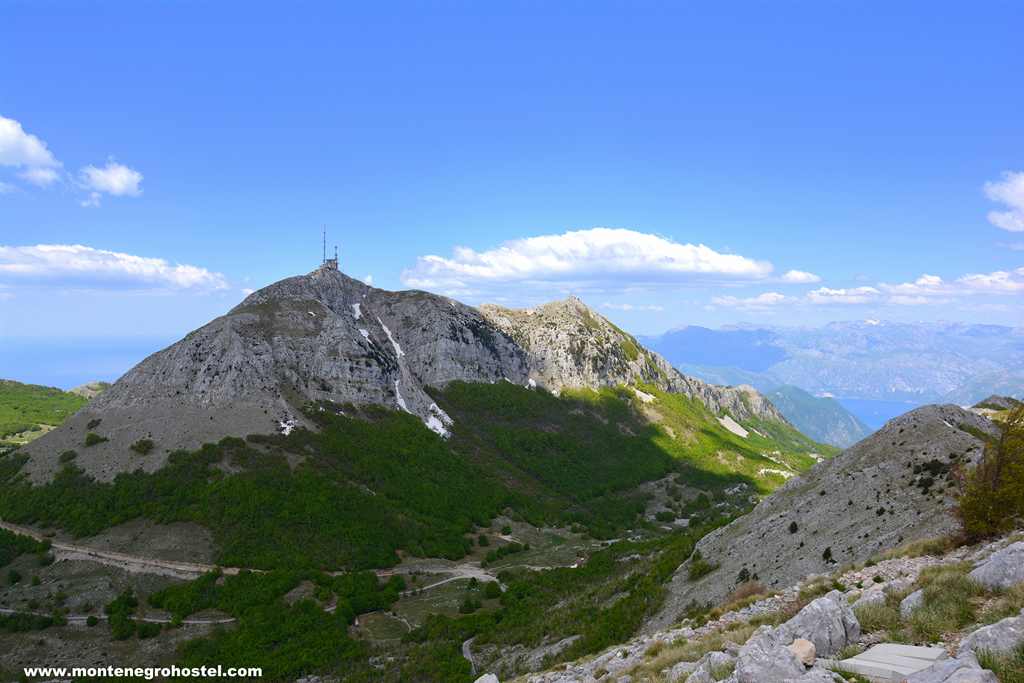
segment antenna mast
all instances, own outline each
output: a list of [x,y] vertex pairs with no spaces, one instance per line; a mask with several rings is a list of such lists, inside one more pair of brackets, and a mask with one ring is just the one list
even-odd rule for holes
[[323,249],[322,256],[322,264],[325,264],[327,260],[326,253],[326,226],[324,223],[322,226]]

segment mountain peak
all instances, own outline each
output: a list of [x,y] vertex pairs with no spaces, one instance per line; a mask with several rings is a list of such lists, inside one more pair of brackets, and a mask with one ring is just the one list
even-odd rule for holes
[[551,390],[649,384],[696,399],[717,415],[786,421],[765,398],[752,390],[712,386],[684,375],[574,296],[525,311],[485,305],[475,309],[442,296],[416,290],[392,292],[375,288],[327,266],[307,274],[286,278],[252,293],[227,313],[142,361],[65,423],[30,447],[33,456],[26,470],[34,481],[45,481],[59,468],[58,453],[81,446],[89,431],[105,440],[83,451],[76,462],[90,474],[103,481],[141,465],[129,446],[144,438],[157,444],[141,466],[157,470],[175,448],[194,448],[223,437],[288,431],[297,426],[310,426],[303,409],[310,404],[374,404],[414,414],[433,430],[446,436],[451,422],[426,391],[428,387],[443,387],[453,381],[490,383],[505,380],[521,385],[538,385]]

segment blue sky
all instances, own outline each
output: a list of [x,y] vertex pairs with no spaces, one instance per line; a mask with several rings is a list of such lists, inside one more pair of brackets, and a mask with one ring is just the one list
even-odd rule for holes
[[683,324],[817,324],[836,319],[957,320],[1021,325],[1024,288],[1024,50],[1020,50],[1021,3],[603,3],[205,3],[0,1],[0,183],[0,348],[0,375],[65,384],[117,361],[91,361],[58,377],[40,348],[100,348],[128,359],[169,342],[234,305],[249,289],[314,268],[320,255],[319,226],[326,223],[347,272],[384,288],[425,287],[466,300],[528,305],[574,292],[630,331],[650,334]]

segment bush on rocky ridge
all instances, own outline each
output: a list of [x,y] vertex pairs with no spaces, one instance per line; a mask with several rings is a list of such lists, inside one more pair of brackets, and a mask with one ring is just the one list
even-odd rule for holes
[[1024,405],[1015,407],[1007,416],[998,439],[987,444],[982,460],[973,471],[963,476],[961,493],[956,510],[964,533],[971,539],[986,538],[1005,533],[1021,526],[1024,521]]

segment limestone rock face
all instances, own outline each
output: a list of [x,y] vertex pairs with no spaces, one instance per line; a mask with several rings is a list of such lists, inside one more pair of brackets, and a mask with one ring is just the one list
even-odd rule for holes
[[952,405],[925,406],[889,421],[881,430],[830,460],[822,461],[760,502],[753,511],[703,538],[696,547],[707,561],[719,564],[719,568],[694,582],[688,578],[689,563],[683,563],[670,582],[670,593],[661,611],[644,627],[649,633],[672,624],[690,601],[718,603],[736,586],[740,576],[755,576],[770,589],[792,585],[809,575],[830,573],[841,564],[862,562],[878,552],[912,540],[938,536],[956,529],[956,522],[949,512],[954,503],[953,470],[956,465],[976,463],[984,446],[976,433],[997,434],[997,427],[986,418]]
[[739,683],[759,683],[776,680],[780,681],[798,678],[805,673],[805,667],[797,656],[787,647],[789,640],[776,631],[766,626],[761,626],[751,637],[746,644],[742,646],[736,664],[735,675]]
[[981,628],[968,635],[960,644],[960,653],[970,652],[975,653],[985,650],[1002,653],[1008,652],[1024,642],[1024,609],[1017,617],[1009,617],[987,626]]
[[[375,404],[412,413],[437,433],[446,434],[451,422],[426,392],[427,387],[442,388],[453,380],[488,383],[507,381],[526,386],[538,385],[555,392],[568,388],[593,388],[645,382],[698,399],[717,415],[785,421],[768,400],[750,388],[715,387],[683,375],[576,299],[553,303],[528,312],[485,306],[478,310],[451,299],[421,291],[391,292],[373,288],[334,269],[320,268],[307,275],[287,278],[253,293],[234,308],[169,347],[146,358],[62,425],[23,449],[31,458],[25,469],[33,483],[48,480],[58,468],[61,451],[77,449],[76,465],[103,482],[121,472],[140,468],[151,472],[162,467],[172,449],[191,448],[229,436],[282,432],[306,425],[301,409],[310,402]],[[131,452],[128,446],[143,438],[155,441],[155,448],[145,457]],[[86,433],[93,431],[108,441],[83,448]]]
[[906,679],[906,683],[999,683],[998,679],[993,672],[982,668],[971,654],[960,658],[943,660],[922,671],[913,674]]
[[1017,583],[1024,582],[1024,542],[1016,542],[994,553],[983,563],[970,572],[969,577],[991,590],[998,589],[1006,589]]
[[834,655],[849,643],[854,642],[860,637],[860,626],[844,595],[836,589],[817,599],[807,605],[794,617],[778,628],[779,636],[791,639],[805,639],[812,642],[816,652],[824,656]]
[[528,356],[533,379],[554,391],[569,388],[612,386],[623,384],[649,383],[667,391],[684,394],[703,403],[716,415],[727,411],[737,419],[760,418],[788,424],[771,402],[750,386],[724,387],[712,385],[682,374],[658,354],[645,349],[633,337],[590,309],[575,297],[530,309],[510,309],[492,305],[481,305],[480,312],[490,323],[516,341]]

